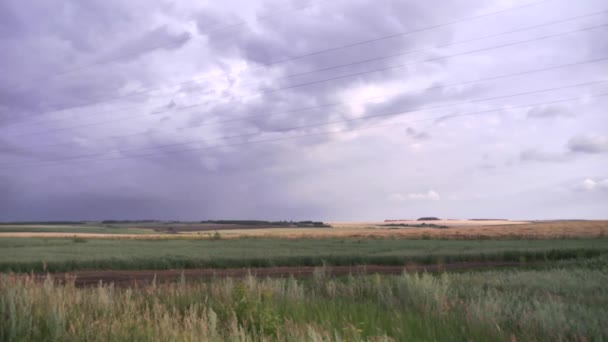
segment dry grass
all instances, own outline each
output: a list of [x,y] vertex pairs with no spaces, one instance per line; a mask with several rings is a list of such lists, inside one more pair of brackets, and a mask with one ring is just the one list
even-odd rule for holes
[[230,231],[222,232],[224,237],[241,236],[296,238],[327,238],[332,237],[341,238],[346,237],[363,238],[386,237],[419,239],[420,238],[453,239],[500,238],[551,238],[574,237],[584,238],[608,236],[608,221],[547,221],[543,222],[520,224],[490,225],[456,227],[443,229],[431,228],[376,228],[372,226],[361,228],[345,228],[321,229],[270,231],[271,230]]
[[[416,239],[486,239],[525,238],[536,239],[559,238],[581,238],[608,237],[608,221],[547,221],[515,224],[509,221],[504,224],[477,224],[459,225],[444,229],[408,227],[383,227],[378,223],[369,222],[365,223],[333,223],[333,228],[287,228],[227,230],[220,231],[220,238],[261,237],[294,239],[301,238],[393,238]],[[14,233],[0,233],[0,237],[22,237],[65,238],[78,237],[96,239],[209,239],[214,238],[214,234],[210,232],[186,232],[178,234],[148,234],[144,235],[132,234],[61,233],[23,232]],[[474,221],[481,223],[488,221]]]

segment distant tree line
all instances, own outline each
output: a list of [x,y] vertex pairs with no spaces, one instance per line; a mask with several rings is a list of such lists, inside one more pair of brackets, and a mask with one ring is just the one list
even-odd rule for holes
[[321,221],[313,221],[309,220],[305,221],[276,221],[254,220],[207,220],[198,222],[174,220],[168,221],[144,219],[139,220],[114,220],[92,221],[29,221],[7,222],[0,222],[0,225],[77,225],[94,223],[109,224],[131,224],[154,223],[166,223],[170,224],[189,223],[230,224],[237,225],[260,226],[310,227],[329,227],[331,226]]
[[100,222],[103,224],[124,224],[143,223],[153,223],[162,222],[159,220],[104,220]]
[[84,221],[18,221],[16,222],[0,222],[1,225],[75,225],[83,224],[87,223]]
[[283,226],[290,227],[288,226],[307,227],[329,227],[329,225],[321,221],[276,221],[254,220],[207,220],[205,221],[200,221],[200,223],[221,224],[247,225],[260,226]]

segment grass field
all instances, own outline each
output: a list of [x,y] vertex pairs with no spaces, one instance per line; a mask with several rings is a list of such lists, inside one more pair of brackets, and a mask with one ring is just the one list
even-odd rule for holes
[[123,289],[107,286],[79,289],[70,284],[57,286],[52,280],[42,283],[20,276],[0,276],[0,341],[146,341],[150,340],[177,341],[364,341],[519,341],[548,340],[599,341],[608,339],[608,287],[608,261],[605,256],[584,261],[561,262],[558,266],[542,270],[500,271],[434,275],[424,274],[404,274],[400,276],[352,276],[328,279],[322,267],[309,279],[264,279],[249,277],[239,280],[227,278],[203,282],[183,281],[131,289]]
[[56,233],[79,234],[150,234],[155,232],[151,229],[128,227],[117,227],[97,225],[0,225],[0,233]]
[[[445,229],[413,227],[386,227],[383,222],[352,223],[331,222],[332,228],[291,228],[275,227],[269,228],[249,226],[244,229],[237,229],[238,225],[224,225],[226,229],[217,230],[224,239],[246,237],[295,239],[308,238],[322,239],[327,238],[355,238],[359,239],[374,238],[423,239],[557,239],[566,238],[599,238],[608,237],[608,221],[543,221],[531,223],[511,222],[502,225],[500,220],[488,226],[486,221],[452,221],[441,221],[441,225],[446,224],[450,227]],[[104,225],[98,224],[76,225],[0,225],[0,237],[15,237],[28,238],[33,237],[62,238],[80,236],[84,238],[115,239],[209,239],[214,238],[214,231],[196,231],[197,227],[202,228],[200,224],[179,223],[175,227],[174,234],[168,233],[167,228],[173,225],[157,223],[147,224],[122,224]],[[203,229],[210,229],[207,225]]]
[[[332,228],[311,228],[233,229],[210,232],[188,231],[195,226],[183,226],[170,232],[128,224],[98,225],[0,225],[0,282],[0,341],[136,341],[159,340],[186,341],[385,341],[422,340],[493,341],[566,340],[587,341],[608,339],[608,287],[608,254],[607,221],[562,221],[485,226],[477,225],[443,228],[395,227],[343,224],[332,224]],[[226,278],[231,275],[246,275],[248,271],[240,268],[261,267],[271,276],[287,275],[277,266],[285,266],[307,276],[300,278]],[[393,270],[397,274],[406,267],[410,273],[427,267],[432,271],[460,270],[435,274],[411,273],[401,275],[348,275],[352,265],[368,265],[372,272]],[[116,285],[98,285],[102,270],[109,270],[103,279],[116,280]],[[28,273],[58,272],[54,279]],[[171,269],[164,277],[155,278],[158,271]],[[474,272],[465,270],[470,266],[482,268]],[[227,268],[218,278],[216,268]],[[504,265],[512,268],[485,269]],[[139,281],[131,281],[138,270]],[[346,272],[334,272],[339,266]],[[119,277],[116,270],[125,270]]]
[[0,238],[0,271],[67,271],[85,269],[156,269],[210,267],[314,266],[325,263],[336,265],[374,264],[401,265],[409,263],[428,263],[487,260],[502,261],[538,260],[564,258],[577,256],[594,255],[608,251],[608,239],[506,240],[447,240],[365,239],[260,239],[180,240],[140,240],[124,239],[114,240],[73,238],[69,239],[17,238]]

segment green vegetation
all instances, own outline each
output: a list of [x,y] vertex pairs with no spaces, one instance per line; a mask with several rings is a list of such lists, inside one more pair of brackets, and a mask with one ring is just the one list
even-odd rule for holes
[[400,276],[351,276],[340,278],[327,277],[324,268],[318,268],[313,277],[304,280],[288,279],[261,279],[250,276],[243,279],[216,279],[204,282],[187,281],[184,277],[178,283],[153,285],[141,288],[123,289],[105,285],[92,288],[76,288],[73,283],[58,285],[48,278],[45,282],[35,282],[27,276],[0,276],[0,341],[145,341],[149,340],[192,341],[250,341],[254,340],[303,341],[412,341],[483,341],[576,340],[581,341],[604,340],[608,338],[608,287],[608,258],[602,257],[581,262],[568,262],[558,267],[541,270],[501,271],[433,275],[425,274],[404,274]]
[[331,265],[354,265],[369,264],[402,265],[410,263],[443,263],[465,261],[504,261],[527,262],[596,256],[608,252],[608,239],[518,240],[429,240],[373,239],[358,240],[354,239],[261,239],[250,238],[236,239],[161,239],[157,240],[123,239],[87,239],[85,243],[79,243],[70,238],[0,238],[0,271],[37,272],[45,270],[55,272],[85,269],[156,269],[212,267],[317,266],[325,263]]
[[76,224],[72,225],[48,225],[38,224],[36,225],[0,225],[0,233],[37,233],[41,232],[54,233],[85,233],[108,234],[151,234],[155,232],[152,229],[120,227],[97,225],[80,225]]

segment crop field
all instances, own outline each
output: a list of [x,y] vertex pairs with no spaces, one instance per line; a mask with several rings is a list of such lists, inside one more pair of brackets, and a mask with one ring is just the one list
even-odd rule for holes
[[[332,222],[330,227],[296,227],[223,224],[198,224],[186,223],[170,224],[152,223],[66,225],[20,225],[0,224],[0,237],[22,237],[71,238],[75,236],[85,238],[110,239],[213,239],[217,232],[223,238],[229,239],[246,237],[295,239],[308,238],[322,239],[327,238],[390,238],[413,239],[528,239],[579,238],[598,238],[608,237],[608,221],[541,221],[537,222],[505,221],[483,221],[445,220],[423,225],[418,221],[380,222],[355,223],[351,222]],[[447,228],[428,227],[432,224]]]
[[146,240],[122,239],[116,240],[72,238],[68,239],[20,238],[0,238],[0,271],[69,271],[83,269],[155,269],[213,267],[308,266],[327,264],[338,265],[375,264],[402,265],[406,263],[429,263],[486,260],[509,261],[566,257],[589,253],[602,253],[608,250],[608,239],[504,240],[482,240],[368,239],[274,239],[262,238],[203,240],[186,239]]
[[608,289],[608,244],[606,220],[492,224],[474,224],[436,228],[414,222],[345,224],[332,223],[330,227],[268,227],[229,225],[217,231],[197,230],[209,224],[156,225],[146,227],[136,224],[0,225],[0,341],[136,341],[159,340],[186,341],[355,341],[456,340],[491,341],[564,340],[590,341],[608,339]]
[[152,340],[175,341],[251,341],[260,340],[299,341],[514,341],[547,340],[599,341],[608,338],[608,287],[608,259],[604,256],[581,261],[561,262],[551,267],[534,270],[514,270],[432,275],[425,273],[417,274],[328,277],[323,268],[316,269],[312,277],[304,279],[248,278],[219,278],[206,281],[192,281],[183,277],[179,282],[124,289],[106,285],[89,288],[76,288],[73,283],[58,285],[49,278],[43,282],[34,281],[28,276],[2,275],[0,282],[0,341],[143,341]]

